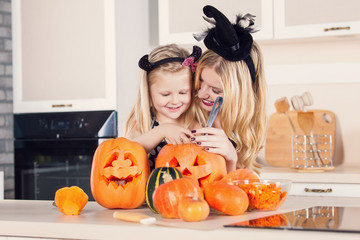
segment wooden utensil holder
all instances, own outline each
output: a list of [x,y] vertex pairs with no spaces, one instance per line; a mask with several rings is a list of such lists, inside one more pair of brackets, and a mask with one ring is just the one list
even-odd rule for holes
[[[332,146],[333,136],[329,134],[318,134],[314,135],[292,135],[292,167],[297,169],[304,170],[314,171],[315,170],[326,170],[333,169],[332,152]],[[317,151],[317,154],[314,154],[314,151]],[[313,145],[316,145],[315,149]]]

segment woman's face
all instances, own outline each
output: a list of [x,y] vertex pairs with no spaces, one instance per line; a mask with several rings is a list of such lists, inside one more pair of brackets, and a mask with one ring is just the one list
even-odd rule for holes
[[150,93],[153,106],[156,111],[156,117],[157,121],[161,123],[167,122],[176,122],[181,115],[188,109],[191,103],[191,75],[188,68],[174,73],[163,71],[156,75],[152,81],[150,88]]
[[198,98],[201,100],[201,107],[205,110],[210,112],[214,103],[214,102],[218,96],[224,97],[223,87],[222,86],[220,77],[213,68],[209,67],[204,67],[202,70],[200,77],[200,87],[197,94]]

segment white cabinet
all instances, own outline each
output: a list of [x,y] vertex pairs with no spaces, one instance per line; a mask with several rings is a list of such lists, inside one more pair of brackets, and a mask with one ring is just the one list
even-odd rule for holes
[[322,172],[300,172],[295,169],[284,167],[264,167],[261,169],[260,178],[267,179],[288,179],[292,181],[291,189],[289,194],[299,196],[318,196],[341,197],[360,197],[360,179],[359,175],[360,171],[360,166],[355,167],[353,166],[336,166],[334,170]]
[[289,195],[312,196],[317,196],[340,197],[360,197],[360,184],[354,184],[346,183],[348,184],[338,183],[310,183],[294,182],[291,187]]
[[183,0],[179,1],[175,0],[158,0],[158,43],[161,45],[172,43],[183,44],[197,44],[198,42],[193,38],[193,34],[202,32],[207,29],[210,25],[203,20],[203,7],[206,5],[210,5],[215,7],[225,15],[227,16],[231,23],[235,23],[236,15],[250,13],[256,16],[255,21],[255,27],[262,29],[253,35],[255,39],[271,39],[273,35],[272,22],[272,0],[211,0],[205,1]]
[[205,5],[211,5],[215,7],[227,16],[231,22],[234,22],[237,14],[242,13],[249,13],[256,15],[255,22],[255,26],[261,30],[253,35],[255,40],[271,40],[319,37],[360,34],[360,1],[356,0],[289,0],[212,0],[204,1],[184,0],[180,1],[170,0],[158,0],[157,11],[157,31],[152,31],[152,34],[157,34],[159,44],[177,43],[178,44],[197,44],[192,34],[202,32],[208,28],[209,24],[204,21],[202,17],[204,15],[202,9]]
[[99,110],[111,110],[116,109],[116,73],[115,28],[115,0],[46,0],[12,0],[13,43],[14,113],[33,112],[74,111]]
[[360,1],[356,0],[315,0],[274,0],[274,39],[291,38],[300,38],[317,37],[341,35],[358,34],[360,33]]

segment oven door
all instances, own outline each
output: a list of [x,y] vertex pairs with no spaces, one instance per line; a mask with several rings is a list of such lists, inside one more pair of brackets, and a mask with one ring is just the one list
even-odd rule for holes
[[15,168],[15,199],[22,199],[47,200],[54,200],[56,190],[63,187],[76,185],[84,190],[89,197],[89,200],[93,200],[90,187],[90,177],[93,155],[98,145],[101,140],[97,139],[47,139],[43,140],[14,140],[15,160],[14,166]]

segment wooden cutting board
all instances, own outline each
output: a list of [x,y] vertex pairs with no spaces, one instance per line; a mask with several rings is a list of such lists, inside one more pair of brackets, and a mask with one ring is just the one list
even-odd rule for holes
[[[265,146],[265,159],[270,165],[280,167],[292,167],[292,137],[294,134],[290,124],[289,119],[290,118],[294,126],[297,135],[303,135],[304,133],[299,126],[297,119],[297,111],[288,111],[289,118],[283,113],[275,113],[270,116]],[[332,135],[332,156],[334,156],[335,136],[336,121],[334,113],[330,111],[324,110],[307,110],[314,112],[315,119],[312,134],[325,134]]]

